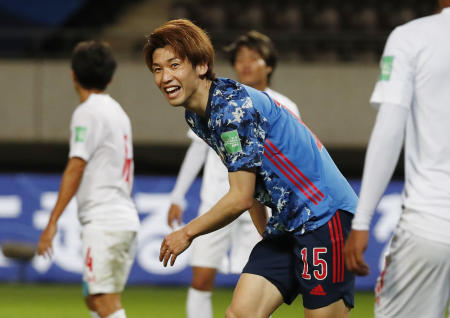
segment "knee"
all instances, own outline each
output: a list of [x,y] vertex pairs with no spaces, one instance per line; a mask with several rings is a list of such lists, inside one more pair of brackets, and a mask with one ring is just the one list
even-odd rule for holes
[[205,276],[199,275],[194,277],[193,276],[192,286],[194,289],[202,291],[212,291],[214,284],[214,277],[212,278],[208,276]]
[[114,296],[116,296],[117,295],[103,294],[99,294],[101,295],[96,295],[92,296],[92,302],[94,305],[95,311],[102,317],[106,317],[111,314],[121,309],[121,305],[120,298]]
[[239,316],[237,316],[235,312],[231,306],[229,306],[226,311],[225,313],[225,317],[228,318],[239,318]]
[[88,296],[84,298],[86,305],[89,309],[90,310],[96,312],[96,309],[95,304],[93,298],[93,296],[92,295],[88,295]]
[[227,309],[225,315],[226,318],[250,318],[252,315],[243,311],[241,307],[240,309],[239,307],[232,304]]

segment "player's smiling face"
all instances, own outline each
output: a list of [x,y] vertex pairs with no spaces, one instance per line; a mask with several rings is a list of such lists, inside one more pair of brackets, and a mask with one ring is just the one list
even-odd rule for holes
[[248,47],[244,45],[239,48],[236,54],[236,57],[234,65],[237,74],[238,80],[242,83],[253,87],[262,90],[267,86],[267,78],[268,74],[272,71],[272,67],[268,66],[264,60],[259,53],[255,50]]
[[164,46],[166,47],[156,49],[153,54],[153,59],[152,70],[154,77],[154,81],[170,104],[174,106],[189,106],[193,99],[195,101],[195,95],[197,92],[201,81],[200,77],[206,73],[207,67],[201,66],[193,67],[191,63],[186,59],[182,59],[177,56],[170,46]]

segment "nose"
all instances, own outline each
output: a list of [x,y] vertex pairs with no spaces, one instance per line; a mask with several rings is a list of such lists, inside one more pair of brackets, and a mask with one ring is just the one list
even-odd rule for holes
[[161,78],[164,83],[170,82],[172,79],[172,72],[171,74],[170,70],[164,69],[162,71]]
[[246,60],[241,60],[238,64],[242,70],[247,70],[249,69],[251,64],[250,61]]

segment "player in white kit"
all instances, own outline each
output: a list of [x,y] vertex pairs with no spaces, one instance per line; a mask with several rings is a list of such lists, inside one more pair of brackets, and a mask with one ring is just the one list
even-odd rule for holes
[[450,294],[450,144],[448,140],[450,134],[450,0],[441,0],[442,13],[418,19],[396,28],[388,39],[381,62],[381,74],[371,98],[371,104],[380,107],[367,152],[359,203],[352,225],[352,230],[345,247],[346,266],[357,274],[365,275],[370,271],[362,256],[367,245],[370,221],[377,204],[385,189],[396,165],[405,135],[405,184],[403,192],[403,210],[386,255],[386,263],[376,287],[375,317],[380,318],[394,317],[399,318],[422,317],[433,318],[444,317]]
[[47,226],[41,236],[38,248],[38,254],[50,257],[52,253],[52,241],[56,233],[58,219],[71,199],[76,194],[79,221],[82,225],[83,285],[85,300],[93,318],[125,318],[126,314],[121,304],[121,296],[135,256],[137,242],[136,237],[139,226],[138,214],[131,197],[131,192],[134,175],[131,122],[120,105],[104,91],[111,80],[117,66],[108,43],[92,41],[79,43],[74,49],[72,59],[72,75],[75,88],[80,98],[81,102],[72,115],[69,159],[63,175],[57,201],[51,215]]
[[[187,318],[213,318],[211,298],[212,291],[217,270],[227,273],[240,273],[247,262],[250,252],[254,246],[261,238],[253,224],[248,213],[244,213],[232,223],[221,229],[197,238],[191,245],[191,259],[190,263],[193,268],[193,277],[191,286],[188,291],[187,304]],[[199,215],[205,213],[221,199],[229,190],[228,171],[216,153],[202,140],[190,130],[187,134],[192,140],[181,167],[171,198],[172,203],[168,215],[168,222],[171,227],[176,219],[180,225],[185,202],[184,197],[189,188],[203,165],[204,169],[200,196],[201,200]],[[272,42],[267,36],[255,31],[251,31],[239,37],[229,48],[231,63],[235,69],[239,81],[245,84],[266,92],[273,98],[299,116],[297,105],[283,95],[269,88],[270,78],[276,66],[276,53]],[[230,258],[226,256],[230,249]]]

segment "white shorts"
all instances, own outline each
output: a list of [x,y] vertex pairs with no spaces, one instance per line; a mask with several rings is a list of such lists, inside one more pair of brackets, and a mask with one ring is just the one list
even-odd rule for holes
[[422,238],[400,227],[396,229],[387,253],[385,267],[378,280],[375,291],[376,295],[375,318],[411,318],[415,317],[438,318],[444,317],[450,294],[450,244],[441,243]]
[[[193,242],[191,246],[191,253],[190,266],[214,268],[224,273],[241,273],[243,268],[247,262],[251,251],[255,245],[261,238],[254,225],[248,212],[244,212],[242,215],[230,224],[216,231],[197,237]],[[211,209],[212,204],[202,204],[199,209],[200,215]],[[228,257],[228,250],[230,252]]]
[[104,293],[121,293],[124,288],[135,257],[137,246],[137,232],[133,231],[107,231],[94,226],[83,226],[82,233],[83,276],[84,296],[95,294]]

